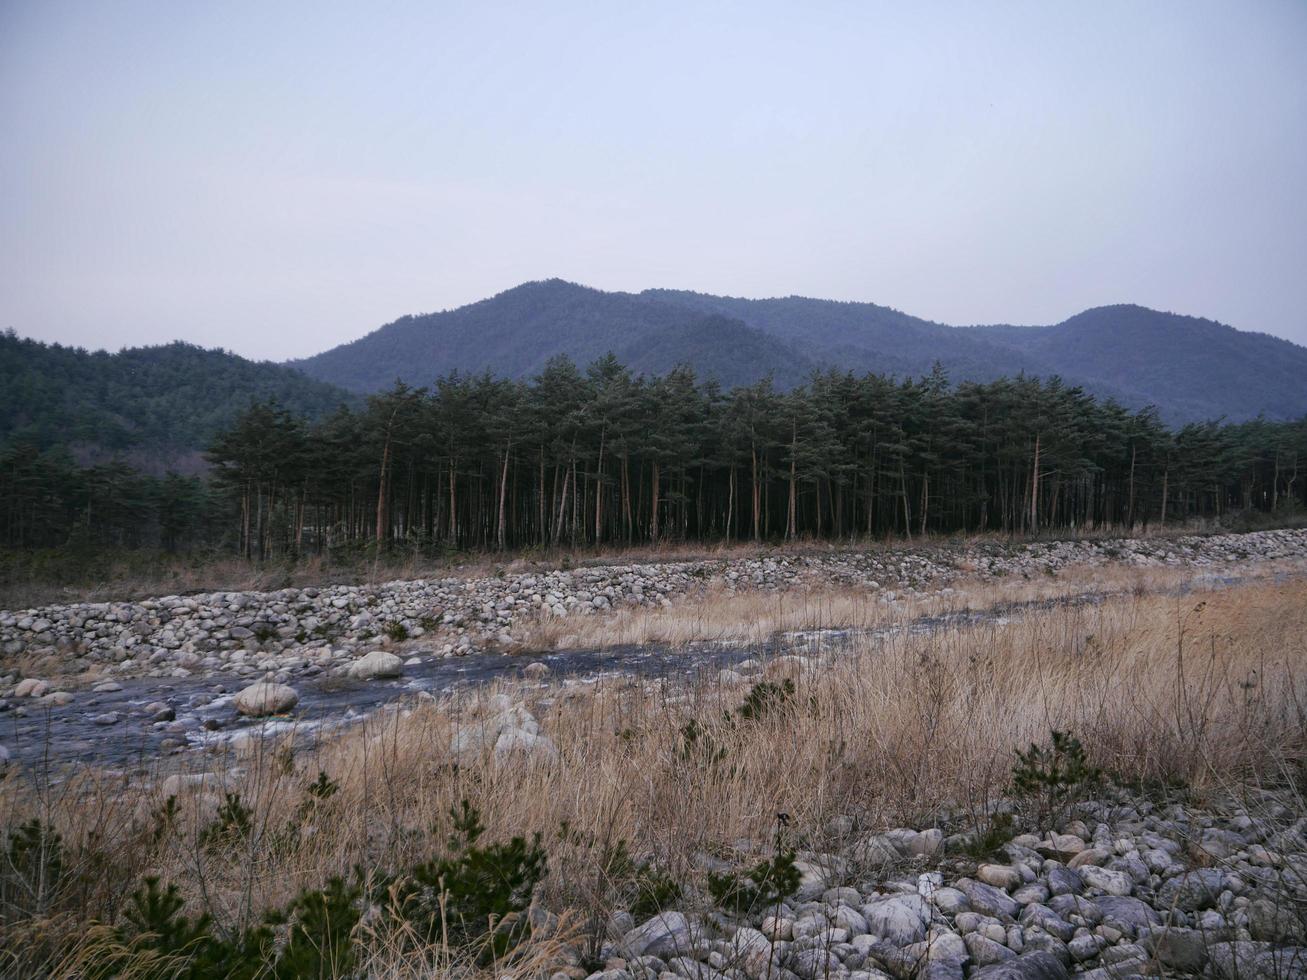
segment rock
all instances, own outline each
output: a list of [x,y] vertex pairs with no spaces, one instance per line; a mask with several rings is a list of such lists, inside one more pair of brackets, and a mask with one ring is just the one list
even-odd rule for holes
[[1048,888],[1052,896],[1067,895],[1080,895],[1084,890],[1084,881],[1081,875],[1075,870],[1059,864],[1049,868],[1047,875]]
[[260,717],[287,712],[299,702],[298,694],[291,686],[261,681],[247,687],[236,694],[233,700],[236,709],[240,714],[252,717]]
[[1068,951],[1074,961],[1081,963],[1089,961],[1098,955],[1106,941],[1101,937],[1090,934],[1085,934],[1072,938],[1067,944]]
[[1020,886],[1024,880],[1022,873],[1010,866],[991,864],[983,864],[977,870],[976,877],[986,884],[1009,891]]
[[1003,891],[988,884],[965,878],[956,882],[956,887],[965,894],[972,909],[982,913],[1000,918],[1012,918],[1017,914],[1018,908],[1017,903]]
[[1150,906],[1138,898],[1128,897],[1104,896],[1093,900],[1093,903],[1101,913],[1103,922],[1118,929],[1126,935],[1135,936],[1140,929],[1161,925],[1162,917]]
[[1031,904],[1022,909],[1019,920],[1021,925],[1028,928],[1033,925],[1065,942],[1069,941],[1074,935],[1076,930],[1075,926],[1063,920],[1049,907],[1039,904]]
[[551,739],[541,734],[520,729],[507,729],[500,733],[495,743],[494,756],[498,762],[514,756],[525,756],[531,759],[550,761],[556,760],[558,756],[557,748]]
[[745,926],[738,929],[731,939],[726,955],[730,962],[739,966],[751,977],[775,976],[780,968],[780,961],[787,949],[785,944],[773,944],[762,931]]
[[1133,883],[1130,877],[1125,872],[1111,870],[1093,865],[1085,865],[1077,870],[1081,878],[1087,886],[1098,889],[1108,895],[1117,896],[1129,895],[1133,890]]
[[1288,944],[1307,944],[1307,921],[1300,906],[1295,908],[1291,902],[1260,898],[1251,902],[1247,909],[1249,935],[1255,940]]
[[802,980],[824,980],[841,971],[840,959],[830,950],[820,947],[815,947],[790,954],[786,962],[788,969]]
[[950,887],[935,888],[929,900],[942,912],[947,915],[953,915],[970,910],[970,903],[966,895],[960,890]]
[[1086,866],[1104,864],[1113,856],[1111,851],[1096,847],[1080,851],[1067,862],[1069,867],[1077,870]]
[[1191,871],[1168,880],[1157,890],[1158,907],[1169,908],[1174,907],[1188,912],[1215,907],[1225,886],[1226,874],[1222,871],[1213,867]]
[[906,841],[906,848],[909,854],[925,857],[933,857],[942,851],[943,843],[943,833],[938,827],[918,832]]
[[347,675],[354,679],[365,680],[395,678],[401,676],[404,662],[397,655],[381,650],[373,650],[347,667]]
[[1253,978],[1271,980],[1300,980],[1307,975],[1307,950],[1302,947],[1285,947],[1277,949],[1267,943],[1247,941],[1214,943],[1208,949],[1213,974],[1223,980],[1249,980]]
[[523,669],[523,675],[527,678],[533,680],[540,680],[550,675],[552,669],[543,662],[538,661],[527,664]]
[[1069,975],[1065,966],[1053,955],[1045,951],[1032,951],[994,965],[984,966],[970,974],[970,980],[1069,980]]
[[986,966],[1004,962],[1011,959],[1015,959],[1017,954],[1007,947],[978,933],[971,933],[963,937],[966,947],[972,961],[978,966]]
[[902,895],[880,900],[863,906],[862,911],[870,934],[899,947],[918,942],[925,938],[931,917],[931,905],[919,895]]
[[1142,930],[1139,943],[1165,966],[1184,973],[1197,973],[1201,971],[1207,959],[1206,941],[1204,935],[1196,929],[1164,927],[1160,929]]
[[633,957],[646,956],[656,956],[662,958],[691,954],[693,950],[692,923],[683,913],[671,911],[657,914],[623,936],[621,945],[627,954]]
[[49,689],[49,685],[46,681],[34,678],[27,678],[18,682],[12,695],[17,698],[36,698],[45,695]]
[[144,712],[149,718],[151,722],[166,722],[175,720],[175,711],[171,706],[164,702],[154,702],[144,707]]
[[1069,861],[1087,848],[1085,842],[1080,836],[1069,834],[1052,834],[1049,839],[1036,845],[1037,852],[1044,856],[1054,858],[1060,861]]
[[116,725],[120,719],[120,715],[116,712],[111,711],[106,713],[95,715],[90,719],[93,724],[100,726],[109,726]]
[[845,905],[838,907],[830,918],[833,926],[847,930],[852,936],[869,933],[869,926],[864,916],[855,908]]

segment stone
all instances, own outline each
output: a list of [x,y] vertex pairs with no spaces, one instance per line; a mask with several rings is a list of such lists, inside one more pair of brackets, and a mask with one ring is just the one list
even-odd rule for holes
[[1044,931],[1059,938],[1063,943],[1068,941],[1075,935],[1075,926],[1063,920],[1049,907],[1039,904],[1031,904],[1022,909],[1019,919],[1021,925],[1025,927],[1037,926]]
[[1102,915],[1103,924],[1115,927],[1126,935],[1135,936],[1140,929],[1161,925],[1163,919],[1156,910],[1138,898],[1113,896],[1103,896],[1092,900]]
[[1166,967],[1185,973],[1199,973],[1207,961],[1206,941],[1204,935],[1196,929],[1165,927],[1141,931],[1140,944]]
[[507,729],[500,733],[494,745],[494,756],[498,762],[514,756],[524,756],[534,760],[554,761],[558,756],[557,748],[551,739],[541,734],[520,729]]
[[251,717],[260,717],[287,712],[297,704],[299,699],[296,691],[288,685],[260,681],[245,688],[235,695],[233,702],[238,713]]
[[950,887],[940,887],[934,889],[929,900],[942,912],[947,915],[953,915],[970,910],[970,903],[966,895],[958,889]]
[[109,726],[116,725],[120,719],[119,713],[111,711],[93,716],[91,719],[92,723],[99,726]]
[[938,827],[918,832],[906,842],[907,852],[913,855],[925,857],[934,857],[942,851],[943,845],[943,833]]
[[1252,900],[1247,909],[1248,930],[1253,940],[1290,944],[1307,944],[1307,922],[1301,906],[1295,907],[1294,903],[1288,901],[1282,902],[1264,898]]
[[991,864],[983,864],[977,869],[976,877],[986,884],[1009,891],[1022,885],[1024,878],[1018,870],[1010,866]]
[[1112,852],[1106,849],[1096,847],[1083,850],[1072,857],[1068,862],[1068,866],[1073,869],[1078,869],[1092,865],[1102,865],[1112,857]]
[[1129,895],[1133,890],[1133,882],[1129,875],[1120,871],[1115,871],[1092,865],[1083,865],[1078,871],[1083,882],[1091,888],[1095,888],[1108,895],[1117,896]]
[[1188,912],[1215,907],[1225,886],[1226,876],[1222,870],[1214,868],[1205,868],[1191,871],[1167,880],[1157,891],[1158,907],[1169,908],[1173,907]]
[[978,966],[988,966],[1016,958],[1017,954],[1007,947],[978,933],[971,933],[963,937],[972,962]]
[[1208,947],[1211,973],[1222,980],[1249,980],[1253,978],[1272,980],[1300,980],[1307,975],[1307,950],[1302,947],[1288,947],[1276,948],[1268,943],[1250,941],[1219,942]]
[[820,947],[815,947],[792,953],[786,961],[786,967],[802,980],[824,980],[841,971],[840,959],[830,950]]
[[925,938],[931,917],[931,908],[928,902],[919,895],[899,895],[873,902],[863,906],[862,913],[866,921],[868,933],[899,947],[921,941]]
[[175,711],[171,706],[164,702],[154,702],[145,706],[144,712],[149,718],[151,722],[166,722],[175,720]]
[[387,679],[401,676],[403,669],[403,662],[397,655],[381,650],[373,650],[347,667],[347,676],[359,680]]
[[523,669],[523,676],[532,680],[540,680],[550,675],[552,669],[543,662],[538,661],[527,664]]
[[49,683],[43,680],[34,678],[27,678],[18,682],[12,695],[17,698],[37,698],[46,694],[49,689]]
[[694,944],[692,936],[693,924],[683,913],[671,911],[657,914],[627,933],[620,942],[622,947],[631,957],[652,956],[663,958],[692,954]]
[[1047,880],[1050,896],[1069,895],[1080,895],[1084,890],[1084,880],[1077,871],[1063,865],[1058,864],[1050,867],[1047,873]]
[[981,913],[1001,918],[1012,918],[1017,914],[1018,908],[1017,903],[1003,891],[988,884],[965,878],[956,882],[956,887],[966,895],[971,907]]
[[1065,966],[1053,955],[1046,951],[1039,950],[1025,953],[1007,961],[979,968],[971,973],[970,980],[1069,980],[1069,975]]

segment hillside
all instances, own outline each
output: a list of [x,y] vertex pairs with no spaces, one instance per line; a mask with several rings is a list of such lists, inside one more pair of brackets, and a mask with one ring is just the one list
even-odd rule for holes
[[1057,376],[1135,408],[1155,403],[1172,424],[1224,416],[1235,422],[1255,417],[1294,418],[1307,414],[1307,349],[1267,335],[1244,332],[1210,321],[1131,306],[1109,306],[1086,311],[1056,325],[955,327],[928,321],[882,306],[796,297],[754,300],[659,289],[634,294],[605,292],[557,280],[524,284],[486,300],[450,311],[401,318],[353,342],[292,364],[309,375],[360,392],[379,390],[398,378],[421,386],[454,369],[520,378],[536,375],[552,355],[567,354],[582,365],[612,350],[636,372],[654,373],[684,362],[727,386],[750,382],[771,373],[782,388],[798,384],[812,369],[828,367],[909,377],[927,373],[938,360],[953,379],[983,381],[1018,374]]
[[26,441],[40,448],[65,447],[84,461],[119,455],[152,472],[166,468],[195,469],[209,441],[251,402],[273,399],[295,413],[317,418],[344,403],[355,403],[359,397],[282,365],[254,362],[220,350],[209,350],[183,343],[123,350],[117,353],[95,352],[19,338],[11,332],[0,334],[0,447]]
[[404,317],[353,342],[291,364],[310,375],[358,392],[378,391],[399,379],[414,385],[429,385],[437,377],[455,370],[524,379],[538,373],[553,355],[566,354],[582,366],[612,351],[634,372],[661,373],[680,363],[690,363],[727,386],[750,383],[773,371],[788,384],[799,383],[810,365],[806,359],[773,336],[738,321],[641,296],[604,292],[556,280],[521,285],[494,297],[447,312]]

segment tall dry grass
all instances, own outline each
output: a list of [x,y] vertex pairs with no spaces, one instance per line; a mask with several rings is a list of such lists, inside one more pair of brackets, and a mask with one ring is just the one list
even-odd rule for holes
[[[36,931],[24,952],[62,950],[94,920],[113,923],[131,889],[149,872],[182,885],[192,909],[207,911],[224,930],[238,931],[300,889],[353,869],[402,869],[441,850],[450,809],[466,798],[482,811],[491,838],[541,833],[552,868],[540,900],[575,923],[599,923],[615,896],[598,856],[619,839],[686,883],[696,882],[706,854],[736,860],[768,839],[778,812],[788,813],[795,840],[808,850],[851,856],[852,834],[898,825],[967,828],[1008,788],[1014,748],[1046,739],[1050,729],[1072,730],[1113,779],[1201,794],[1216,787],[1301,784],[1307,761],[1307,582],[1257,583],[1201,595],[1118,595],[1102,603],[1037,610],[1007,624],[988,622],[925,635],[904,631],[859,638],[806,657],[777,657],[743,684],[708,676],[689,682],[606,679],[596,684],[482,689],[388,713],[332,738],[309,733],[251,742],[233,752],[199,760],[210,775],[202,787],[182,793],[175,827],[156,835],[162,788],[137,774],[89,774],[50,783],[11,773],[0,789],[0,823],[10,828],[35,815],[59,828],[78,871],[75,888],[21,921],[7,908],[5,926]],[[456,763],[449,750],[452,733],[495,710],[499,692],[526,703],[558,748],[557,759],[496,759],[490,750]],[[218,789],[238,792],[255,815],[252,834],[216,852],[198,842],[215,811]],[[793,699],[751,721],[726,718],[761,677],[794,679]],[[384,936],[362,934],[379,976],[421,972]],[[312,802],[304,787],[322,770],[341,785],[329,800]]]

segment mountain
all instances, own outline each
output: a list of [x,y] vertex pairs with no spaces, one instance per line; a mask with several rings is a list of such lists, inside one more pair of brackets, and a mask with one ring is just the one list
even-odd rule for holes
[[1060,377],[1134,408],[1155,404],[1172,424],[1209,419],[1296,418],[1307,413],[1307,348],[1263,334],[1243,332],[1213,321],[1125,305],[1090,309],[1053,326],[948,326],[878,305],[804,298],[746,299],[663,289],[637,293],[605,292],[559,280],[526,283],[491,298],[450,311],[404,317],[353,342],[291,364],[307,374],[357,392],[377,391],[399,379],[422,386],[453,370],[520,378],[537,374],[552,355],[566,354],[582,366],[611,350],[635,372],[657,373],[684,362],[729,387],[772,375],[782,388],[800,383],[813,370],[827,367],[908,377],[926,374],[938,360],[954,381],[983,381],[1019,374]]
[[414,385],[428,385],[437,377],[454,370],[524,379],[540,372],[552,356],[565,353],[582,366],[612,351],[635,372],[661,373],[680,363],[694,363],[706,375],[710,364],[723,385],[748,384],[774,371],[780,384],[799,384],[813,363],[773,336],[744,322],[643,296],[604,292],[557,280],[525,284],[482,301],[447,312],[403,317],[358,340],[291,364],[312,376],[361,393],[379,390],[399,379]]
[[272,399],[299,416],[320,417],[340,405],[358,403],[359,396],[281,365],[250,361],[233,354],[182,343],[123,350],[114,354],[38,342],[7,333],[0,334],[0,447],[25,442],[41,448],[66,447],[82,462],[93,462],[117,455],[148,471],[193,471],[202,467],[202,453],[214,436],[251,402]]

